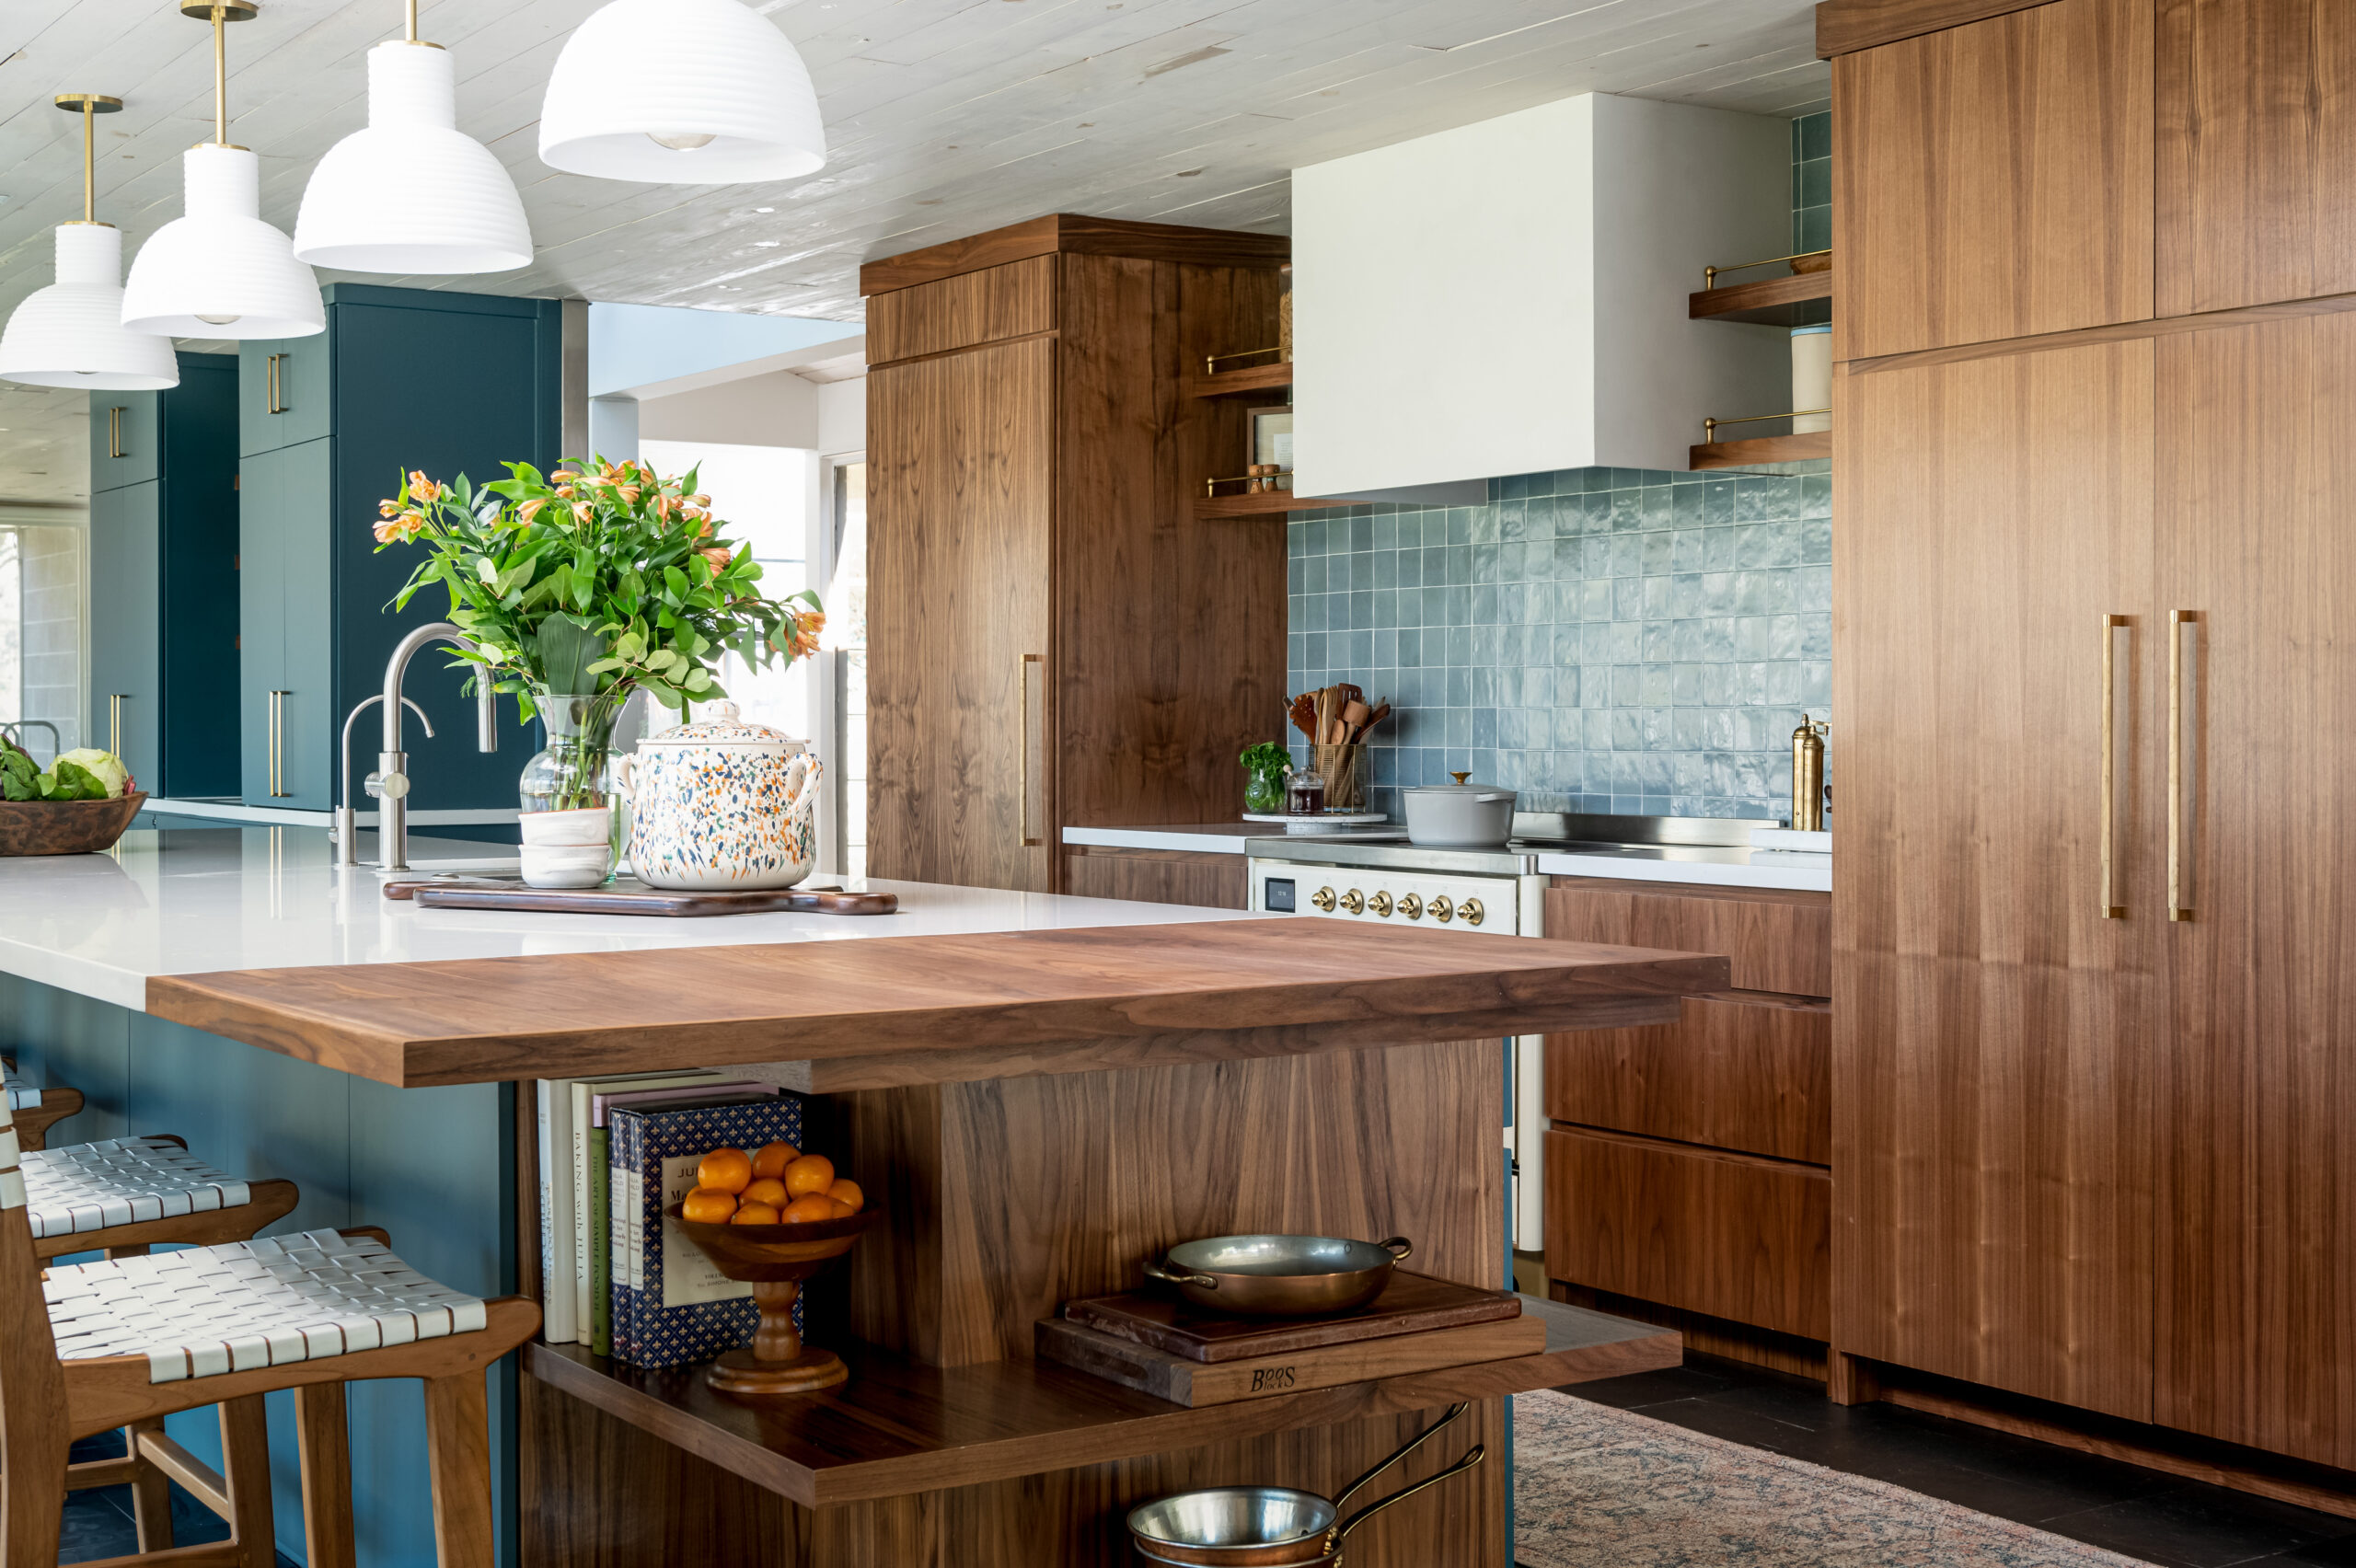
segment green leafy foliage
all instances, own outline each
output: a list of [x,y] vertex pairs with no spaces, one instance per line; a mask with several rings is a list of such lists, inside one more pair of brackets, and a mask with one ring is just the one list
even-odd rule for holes
[[[109,753],[90,749],[68,754],[56,760],[49,770],[40,770],[27,751],[0,736],[0,797],[9,801],[63,801],[105,800],[124,792],[129,781],[120,761]],[[110,788],[110,778],[121,778],[121,786]]]
[[1239,761],[1246,770],[1255,773],[1287,770],[1290,765],[1290,755],[1283,746],[1263,742],[1245,749],[1240,755]]
[[448,616],[481,651],[458,650],[456,658],[517,698],[524,717],[531,716],[530,689],[612,699],[641,687],[673,709],[725,697],[712,663],[727,651],[756,669],[787,663],[815,649],[824,617],[817,594],[806,591],[775,601],[763,595],[749,548],[727,542],[693,471],[667,479],[643,465],[570,462],[544,477],[529,464],[505,464],[510,477],[475,489],[463,475],[445,486],[414,470],[379,508],[378,548],[421,540],[430,551],[392,603],[400,609],[421,590],[440,582],[449,597]]

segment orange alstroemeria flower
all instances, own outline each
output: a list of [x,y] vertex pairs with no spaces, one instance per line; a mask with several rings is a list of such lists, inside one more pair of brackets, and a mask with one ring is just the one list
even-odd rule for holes
[[422,503],[430,504],[437,501],[442,494],[442,488],[422,471],[410,471],[408,477],[410,491],[412,499]]
[[699,552],[710,564],[715,573],[724,571],[734,559],[734,553],[730,548],[723,545],[715,545]]

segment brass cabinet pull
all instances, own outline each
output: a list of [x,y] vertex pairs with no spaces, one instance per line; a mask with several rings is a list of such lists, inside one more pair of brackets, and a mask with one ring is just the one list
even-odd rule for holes
[[2172,921],[2191,921],[2195,916],[2185,894],[2184,843],[2185,732],[2184,691],[2184,647],[2186,628],[2199,625],[2200,612],[2177,609],[2171,614],[2168,784],[2168,918]]
[[267,355],[266,369],[266,385],[267,412],[274,416],[287,412],[290,407],[283,399],[283,363],[287,356],[282,353]]
[[1020,716],[1018,737],[1018,836],[1021,847],[1038,847],[1044,841],[1031,835],[1029,810],[1031,788],[1030,769],[1032,744],[1028,672],[1033,663],[1044,663],[1044,654],[1024,653],[1019,656],[1017,672]]
[[269,793],[271,798],[287,798],[293,793],[284,788],[283,698],[292,693],[287,690],[271,690],[269,694],[268,726],[268,777]]
[[109,409],[109,457],[118,459],[130,455],[123,444],[121,415],[126,411],[123,407],[116,406]]
[[2101,918],[2124,918],[2127,909],[2116,902],[2116,871],[2114,855],[2116,630],[2132,625],[2128,616],[2106,614],[2102,618],[2102,689],[2100,720],[2099,906]]
[[120,759],[121,753],[121,704],[133,694],[110,694],[110,724],[109,751]]

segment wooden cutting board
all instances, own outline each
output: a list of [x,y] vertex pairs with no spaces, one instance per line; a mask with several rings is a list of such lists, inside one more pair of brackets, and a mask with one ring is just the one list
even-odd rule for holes
[[1217,1362],[1197,1361],[1066,1320],[1047,1320],[1036,1325],[1035,1347],[1039,1356],[1190,1408],[1235,1402],[1483,1362],[1541,1355],[1546,1346],[1546,1322],[1533,1314]]
[[771,890],[681,892],[652,888],[632,879],[621,879],[605,887],[579,890],[532,888],[514,879],[454,878],[383,883],[383,896],[432,907],[669,917],[700,917],[768,912],[798,912],[834,915],[885,915],[897,911],[896,894],[791,888]]
[[1350,1313],[1317,1319],[1242,1318],[1199,1309],[1174,1294],[1136,1293],[1068,1302],[1062,1316],[1072,1323],[1194,1361],[1207,1363],[1263,1359],[1313,1348],[1519,1317],[1522,1309],[1517,1294],[1459,1285],[1398,1270],[1377,1300]]

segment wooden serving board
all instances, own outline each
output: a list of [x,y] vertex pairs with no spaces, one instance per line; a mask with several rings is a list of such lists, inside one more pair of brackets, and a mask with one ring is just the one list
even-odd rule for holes
[[791,888],[771,890],[682,892],[655,889],[628,878],[602,888],[572,890],[532,888],[514,879],[454,878],[384,883],[384,897],[435,907],[664,917],[700,917],[768,912],[798,912],[834,915],[884,915],[898,909],[896,894]]
[[1039,1356],[1190,1408],[1235,1402],[1484,1362],[1536,1355],[1545,1349],[1548,1331],[1541,1317],[1515,1317],[1219,1362],[1200,1362],[1062,1320],[1045,1320],[1036,1326],[1035,1348]]
[[1173,1295],[1138,1293],[1068,1302],[1062,1316],[1075,1324],[1196,1362],[1212,1363],[1267,1358],[1325,1346],[1513,1318],[1521,1315],[1521,1299],[1513,1292],[1468,1286],[1396,1270],[1382,1294],[1369,1305],[1347,1314],[1314,1319],[1243,1318],[1203,1310]]

